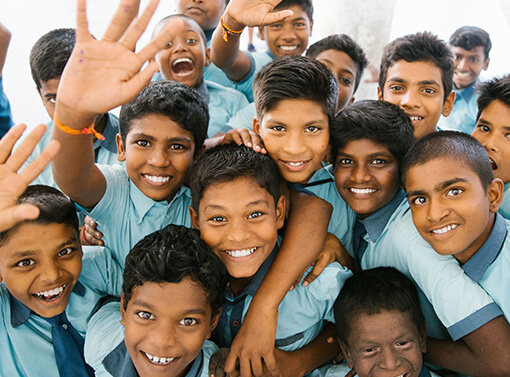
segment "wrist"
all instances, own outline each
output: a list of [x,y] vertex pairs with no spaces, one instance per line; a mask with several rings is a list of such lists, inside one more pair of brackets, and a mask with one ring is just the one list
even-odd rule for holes
[[85,112],[81,112],[77,110],[70,108],[63,104],[58,103],[55,110],[55,115],[61,123],[65,125],[70,128],[78,130],[82,129],[89,126],[95,122],[97,114]]
[[223,22],[225,26],[232,30],[239,31],[243,31],[246,26],[235,19],[235,17],[231,16],[228,12],[228,11],[223,14]]

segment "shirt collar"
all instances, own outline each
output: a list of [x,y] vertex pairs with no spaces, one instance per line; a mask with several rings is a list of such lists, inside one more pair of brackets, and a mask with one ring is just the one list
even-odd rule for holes
[[107,150],[112,153],[117,154],[116,136],[119,132],[119,125],[118,121],[114,115],[107,113],[107,121],[104,132],[102,133],[106,140],[101,140],[99,139],[94,142],[94,150],[97,150],[99,148],[103,148]]
[[420,373],[418,377],[431,377],[430,371],[428,369],[425,365],[426,364],[422,364],[422,368]]
[[403,199],[405,199],[405,194],[403,190],[399,190],[393,199],[383,207],[377,211],[373,214],[364,219],[360,220],[363,224],[372,242],[376,242],[379,237],[386,226],[390,218],[394,212],[396,208],[400,205]]
[[201,84],[197,90],[200,95],[204,101],[204,102],[208,104],[209,102],[209,92],[206,84],[206,80],[203,80],[202,84]]
[[214,27],[213,29],[209,30],[204,30],[204,33],[206,37],[207,42],[209,43],[211,41],[213,33],[214,33],[215,29]]
[[[13,328],[15,328],[25,323],[29,319],[31,314],[34,312],[26,306],[9,293],[11,306],[11,324]],[[73,289],[73,293],[75,293],[83,297],[85,294],[85,287],[78,281],[75,285]]]
[[504,218],[497,212],[493,228],[487,240],[477,252],[462,266],[465,272],[473,281],[478,282],[482,277],[488,268],[498,256],[506,239],[507,233],[507,224]]
[[476,86],[479,82],[478,78],[473,84],[466,88],[460,89],[455,89],[455,93],[456,97],[455,101],[456,101],[461,98],[465,100],[467,102],[469,102],[475,91]]

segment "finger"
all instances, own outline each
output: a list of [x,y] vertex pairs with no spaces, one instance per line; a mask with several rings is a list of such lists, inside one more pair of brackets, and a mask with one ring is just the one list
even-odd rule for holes
[[294,14],[292,10],[286,9],[288,10],[284,10],[277,12],[268,13],[260,26],[264,26],[279,22],[290,16]]
[[85,41],[90,40],[92,37],[90,33],[88,28],[88,24],[86,12],[86,0],[78,0],[77,5],[77,17],[76,40],[76,44]]
[[249,131],[245,129],[241,129],[239,134],[242,140],[242,144],[243,144],[248,147],[251,148],[253,147],[252,138]]
[[[133,93],[135,94],[124,99],[124,103],[130,102],[132,100],[149,84],[151,79],[154,74],[158,70],[158,66],[156,62],[152,61],[141,71],[135,74],[126,84],[126,93]],[[142,68],[141,66],[136,69]]]
[[[240,359],[240,371],[241,377],[251,377],[253,376],[252,371],[250,360],[248,357],[247,357]],[[228,371],[229,374],[231,374],[235,371],[233,369],[232,372]]]
[[271,376],[276,377],[281,377],[281,374],[279,369],[273,352],[269,354],[264,356],[264,360],[267,368]]
[[33,181],[46,167],[55,156],[60,148],[58,141],[53,140],[47,145],[41,154],[20,173],[20,175],[25,182],[29,183]]
[[257,357],[252,359],[251,360],[251,369],[253,373],[254,376],[263,376],[264,374],[264,366],[261,358]]
[[306,286],[310,284],[322,273],[325,268],[329,263],[329,261],[327,258],[323,258],[319,257],[319,258],[315,263],[314,267],[310,273],[306,276],[303,282],[303,286]]
[[225,361],[224,367],[224,371],[228,374],[230,375],[235,371],[238,358],[237,354],[236,354],[231,350],[228,355],[228,356]]
[[108,27],[102,39],[109,42],[115,42],[119,40],[125,32],[131,23],[135,18],[138,14],[140,2],[138,0],[134,2],[131,0],[125,0],[120,2],[119,6]]
[[124,37],[120,42],[129,49],[133,51],[135,50],[136,44],[140,37],[142,35],[151,19],[158,5],[159,0],[151,0],[140,17],[128,31]]
[[28,220],[36,219],[39,214],[39,209],[35,205],[27,204],[20,204],[22,205],[17,205],[1,210],[0,211],[0,233],[11,228],[21,221]]
[[15,144],[19,139],[23,133],[26,128],[26,124],[19,124],[9,129],[9,130],[0,140],[0,163],[4,163],[10,155]]
[[18,170],[32,153],[37,144],[40,140],[46,131],[46,127],[42,124],[40,124],[29,133],[29,134],[7,160],[5,164],[14,171]]

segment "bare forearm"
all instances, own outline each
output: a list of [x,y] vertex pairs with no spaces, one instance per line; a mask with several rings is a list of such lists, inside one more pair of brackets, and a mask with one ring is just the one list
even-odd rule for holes
[[4,25],[0,23],[0,75],[1,75],[6,58],[7,52],[11,37],[11,33],[10,32]]

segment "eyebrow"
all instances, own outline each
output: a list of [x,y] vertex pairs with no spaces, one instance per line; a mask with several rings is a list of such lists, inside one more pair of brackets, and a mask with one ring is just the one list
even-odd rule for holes
[[[146,139],[150,141],[152,141],[156,140],[156,137],[143,133],[134,133],[131,138],[141,138]],[[187,137],[175,137],[167,139],[167,142],[179,142],[183,143],[186,142],[191,143],[191,139]]]
[[[418,82],[418,85],[430,85],[441,86],[437,81],[433,80],[423,80]],[[386,80],[388,82],[407,83],[409,81],[398,77],[392,77]]]
[[148,303],[144,301],[141,299],[135,299],[137,300],[133,301],[133,305],[140,306],[146,308],[150,310],[154,310],[154,307]]
[[[458,177],[440,183],[434,186],[434,191],[438,192],[443,190],[448,187],[456,183],[462,182],[469,183],[468,179]],[[415,196],[427,194],[422,190],[415,190],[407,193],[406,196],[408,198],[412,196]]]
[[[23,251],[13,252],[8,258],[9,261],[17,259],[24,258],[36,255],[38,254],[37,250],[25,250]],[[77,244],[79,243],[74,239],[70,239],[56,246],[55,250],[60,250],[68,246],[78,245]]]
[[[225,207],[220,205],[212,204],[208,204],[204,209],[204,211],[209,210],[225,210]],[[259,200],[253,201],[246,205],[248,208],[248,206],[252,207],[253,206],[264,205],[268,205],[267,201],[263,199]]]
[[[367,156],[369,157],[367,158],[384,157],[394,158],[394,156],[390,153],[383,151],[379,152],[373,153]],[[340,156],[352,158],[353,156],[347,153],[341,152],[340,152],[336,155]]]
[[[479,118],[479,122],[487,125],[491,125],[491,126],[494,124],[489,121],[481,117]],[[510,126],[503,126],[502,129],[506,131],[510,131]]]

